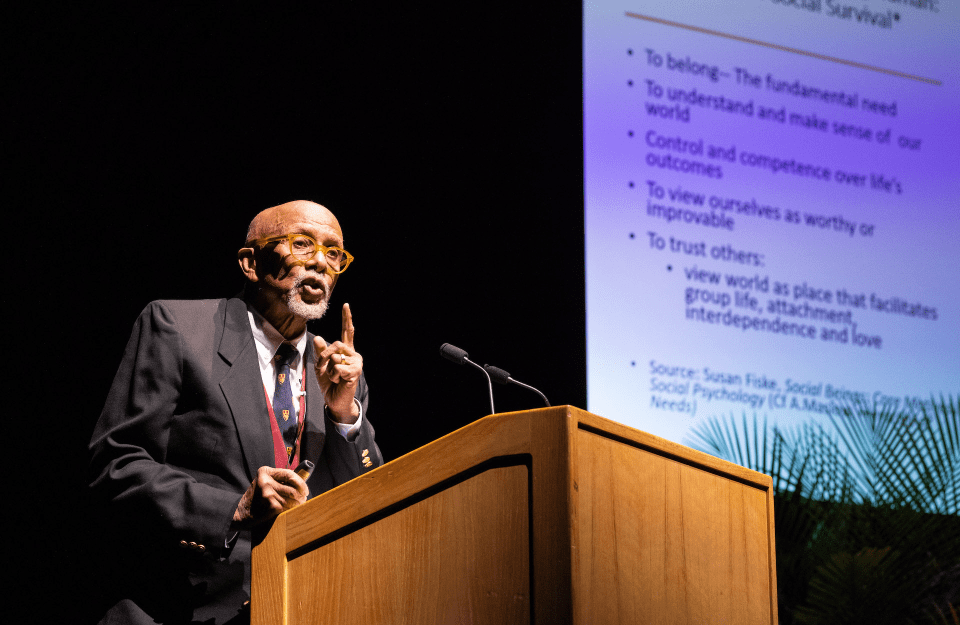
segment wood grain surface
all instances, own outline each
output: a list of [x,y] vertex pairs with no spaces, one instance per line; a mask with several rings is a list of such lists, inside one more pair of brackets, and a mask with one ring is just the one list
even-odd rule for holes
[[296,625],[314,623],[379,625],[457,623],[485,624],[524,623],[546,625],[626,623],[776,625],[777,617],[772,484],[770,477],[569,406],[487,416],[281,515],[253,554],[252,624],[257,625]]
[[767,495],[765,491],[581,429],[578,444],[577,481],[578,561],[576,606],[578,623],[713,624],[772,624],[768,548]]
[[528,471],[526,465],[489,470],[350,534],[289,561],[288,623],[317,622],[311,615],[322,615],[322,623],[391,623],[395,625],[429,623],[470,623],[515,624],[530,623]]

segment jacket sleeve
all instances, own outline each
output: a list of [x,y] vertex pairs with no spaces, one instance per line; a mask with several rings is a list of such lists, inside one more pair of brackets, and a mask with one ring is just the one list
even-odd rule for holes
[[171,429],[183,393],[184,345],[173,315],[162,302],[153,302],[142,312],[135,325],[90,443],[89,487],[94,499],[105,505],[111,518],[121,521],[138,539],[163,541],[172,544],[187,541],[203,546],[199,551],[214,556],[221,554],[234,510],[243,494],[227,484],[216,484],[216,480],[200,480],[185,469],[166,463]]
[[375,433],[369,417],[369,392],[365,377],[361,376],[355,396],[361,407],[362,417],[360,429],[352,440],[348,440],[337,432],[325,406],[324,413],[327,434],[320,459],[325,464],[325,471],[316,472],[307,483],[313,497],[382,465],[384,461],[375,441]]

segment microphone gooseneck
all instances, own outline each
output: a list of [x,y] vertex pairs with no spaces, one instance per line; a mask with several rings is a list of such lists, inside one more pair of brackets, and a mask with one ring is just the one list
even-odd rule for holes
[[545,395],[537,389],[531,386],[513,379],[508,372],[499,368],[489,365],[484,365],[483,368],[488,374],[491,379],[501,384],[513,384],[533,391],[539,395],[544,401],[546,406],[551,406]]
[[440,348],[440,352],[441,356],[457,364],[468,364],[484,373],[485,377],[487,378],[490,404],[490,414],[495,414],[494,402],[491,379],[489,373],[481,366],[469,360],[467,352],[455,346],[445,342]]

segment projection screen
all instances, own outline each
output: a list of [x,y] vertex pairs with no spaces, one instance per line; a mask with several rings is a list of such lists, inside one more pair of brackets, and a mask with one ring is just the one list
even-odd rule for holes
[[725,0],[663,3],[598,0],[584,3],[584,145],[588,408],[593,412],[681,443],[702,419],[733,413],[762,416],[779,426],[824,419],[832,401],[855,398],[917,409],[933,395],[960,393],[960,86],[960,13],[955,3],[938,0]]

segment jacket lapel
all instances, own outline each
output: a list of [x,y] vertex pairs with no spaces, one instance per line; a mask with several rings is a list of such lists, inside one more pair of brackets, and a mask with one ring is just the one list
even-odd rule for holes
[[227,301],[223,333],[217,352],[231,367],[220,383],[220,387],[233,418],[237,429],[249,479],[253,480],[260,466],[274,466],[273,442],[257,355],[247,313],[246,304],[240,299],[234,298]]

